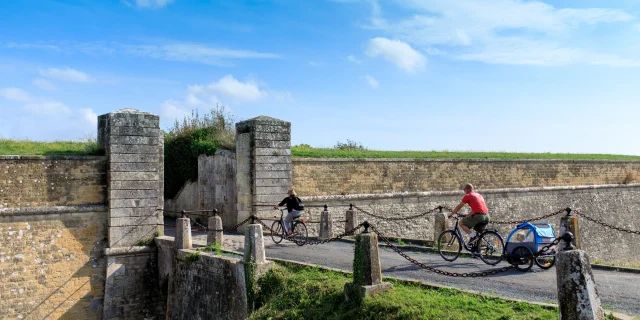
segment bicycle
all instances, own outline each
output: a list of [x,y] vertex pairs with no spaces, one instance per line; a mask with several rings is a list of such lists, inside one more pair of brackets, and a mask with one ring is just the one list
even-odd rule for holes
[[463,237],[460,227],[458,223],[460,219],[461,215],[457,214],[454,217],[456,221],[455,226],[453,230],[445,230],[439,235],[437,241],[438,251],[443,259],[450,262],[456,260],[460,255],[462,247],[474,255],[479,257],[485,263],[491,265],[495,265],[502,261],[504,254],[504,242],[502,236],[494,230],[485,231],[487,223],[480,223],[473,228],[478,234],[473,243],[467,243],[462,241]]
[[306,224],[306,220],[301,218],[301,216],[295,217],[292,222],[292,229],[291,227],[292,234],[288,236],[286,235],[283,227],[284,223],[284,213],[286,209],[279,209],[281,212],[280,219],[273,222],[271,229],[271,237],[274,242],[278,244],[285,238],[289,238],[299,246],[302,246],[307,243],[308,239],[308,233]]

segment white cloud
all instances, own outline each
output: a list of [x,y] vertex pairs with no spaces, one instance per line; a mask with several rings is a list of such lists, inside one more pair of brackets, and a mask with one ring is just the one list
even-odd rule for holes
[[394,40],[378,37],[369,41],[365,52],[368,56],[375,57],[381,56],[387,60],[393,63],[400,68],[408,72],[414,72],[417,70],[423,69],[427,62],[427,59],[422,54],[415,50],[408,44],[402,41]]
[[7,87],[9,88],[4,88],[0,89],[0,96],[1,96],[5,99],[13,101],[22,102],[28,102],[33,100],[33,99],[29,94],[29,93],[21,89],[13,87]]
[[156,45],[126,45],[122,47],[124,52],[129,54],[173,61],[192,62],[222,66],[232,66],[227,60],[238,59],[266,59],[279,58],[280,56],[275,54],[258,52],[246,50],[237,50],[217,48],[210,47],[202,44],[178,43],[179,44]]
[[42,50],[56,52],[63,52],[67,54],[75,54],[80,53],[94,56],[115,55],[129,55],[162,60],[199,63],[218,66],[233,66],[232,60],[247,59],[271,59],[282,58],[277,54],[261,52],[249,50],[241,50],[212,47],[206,44],[190,43],[141,44],[125,44],[114,42],[92,42],[80,43],[76,42],[66,43],[55,42],[49,43],[18,43],[10,42],[3,45],[10,49],[35,50]]
[[347,55],[347,60],[353,62],[357,64],[361,64],[362,61],[358,59],[354,56],[353,55],[349,55],[348,57]]
[[226,75],[218,81],[209,84],[203,87],[198,87],[198,90],[204,92],[208,92],[214,95],[219,96],[222,98],[237,102],[247,102],[256,101],[265,97],[269,94],[265,91],[261,90],[254,81],[241,82],[230,75]]
[[62,103],[53,101],[42,101],[40,102],[29,103],[24,106],[24,109],[35,115],[39,115],[48,116],[60,114],[67,114],[72,112],[67,106]]
[[57,88],[51,82],[45,79],[39,78],[32,80],[32,84],[37,87],[44,90],[51,91],[55,90]]
[[80,108],[78,110],[80,114],[82,120],[86,122],[90,126],[97,128],[97,118],[98,116],[92,109],[88,108]]
[[369,86],[373,88],[377,88],[379,87],[379,83],[378,82],[373,76],[369,75],[364,75],[363,78]]
[[133,4],[131,1],[123,0],[123,1],[126,5],[133,6],[144,9],[157,9],[162,8],[174,2],[174,0],[133,0]]
[[[567,8],[559,9],[540,1],[498,0],[487,1],[479,0],[394,0],[396,4],[411,12],[408,16],[392,21],[384,18],[380,6],[376,0],[371,0],[372,9],[371,20],[367,28],[379,30],[411,45],[428,51],[439,50],[454,58],[492,63],[544,65],[563,65],[572,63],[599,64],[614,66],[635,66],[640,59],[622,58],[616,55],[591,52],[607,46],[598,45],[595,49],[578,47],[574,42],[578,35],[590,32],[591,28],[584,28],[585,25],[616,24],[623,26],[637,21],[636,17],[622,10],[602,8]],[[552,48],[552,52],[544,53],[548,48]],[[553,59],[560,57],[562,62]]]
[[67,67],[63,69],[54,68],[50,68],[45,70],[40,70],[41,75],[53,79],[70,82],[90,82],[94,81],[90,76],[83,72]]

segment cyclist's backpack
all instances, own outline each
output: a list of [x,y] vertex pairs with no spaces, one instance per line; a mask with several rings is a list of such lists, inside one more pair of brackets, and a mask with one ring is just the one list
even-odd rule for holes
[[294,209],[299,211],[304,210],[304,206],[303,202],[300,198],[296,197],[295,196],[296,202],[296,207],[295,205]]

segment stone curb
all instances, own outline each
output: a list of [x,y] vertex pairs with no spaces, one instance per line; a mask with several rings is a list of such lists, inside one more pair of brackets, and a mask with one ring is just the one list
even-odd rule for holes
[[598,264],[591,264],[592,269],[606,270],[608,271],[623,272],[627,273],[640,274],[640,268],[633,268],[627,267],[613,266]]
[[156,246],[130,246],[132,247],[112,248],[105,248],[103,251],[105,256],[133,255],[140,254],[147,254],[156,252]]

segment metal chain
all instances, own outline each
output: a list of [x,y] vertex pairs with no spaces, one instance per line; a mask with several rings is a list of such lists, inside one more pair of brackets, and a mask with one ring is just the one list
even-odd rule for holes
[[556,245],[563,239],[561,238],[556,238],[553,242],[548,244],[542,248],[536,253],[534,254],[534,258],[536,258],[543,253],[544,253],[549,250],[552,246]]
[[519,224],[521,223],[535,221],[540,220],[554,216],[562,213],[567,211],[567,208],[545,215],[539,217],[522,220],[501,221],[490,221],[490,223],[497,224]]
[[623,232],[640,235],[640,231],[637,231],[626,229],[608,224],[598,219],[590,217],[580,212],[574,211],[575,214],[584,218],[592,222],[603,225],[603,226]]
[[[315,241],[311,242],[306,242],[302,245],[316,245],[323,244],[339,240],[346,236],[353,235],[357,230],[361,229],[364,225],[364,223],[361,223],[352,229],[337,236],[328,239]],[[273,232],[273,230],[269,227],[260,219],[256,217],[256,220],[260,222],[267,231]],[[297,244],[301,243],[300,242],[284,237],[287,241],[293,242]]]
[[251,216],[247,218],[243,221],[233,226],[228,228],[218,229],[211,229],[199,223],[195,220],[190,218],[187,213],[185,216],[190,219],[190,221],[199,226],[205,229],[205,231],[208,231],[221,232],[234,230],[248,222],[251,218]]
[[487,271],[479,272],[461,273],[451,272],[442,270],[429,266],[414,259],[409,256],[403,252],[397,247],[393,244],[385,237],[372,225],[368,226],[377,234],[379,238],[383,241],[394,251],[413,264],[422,268],[442,275],[456,277],[483,277],[493,275],[500,273],[505,272],[516,267],[513,264],[507,267],[503,267],[499,269],[495,269]]
[[387,217],[379,216],[367,211],[362,209],[355,205],[353,205],[354,208],[363,213],[372,217],[385,220],[387,221],[391,221],[408,220],[418,218],[424,216],[428,214],[433,213],[442,208],[445,209],[442,207],[437,207],[430,210],[413,216],[403,217]]

